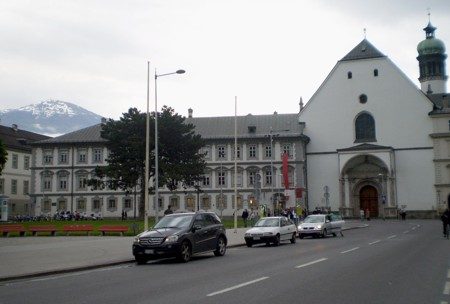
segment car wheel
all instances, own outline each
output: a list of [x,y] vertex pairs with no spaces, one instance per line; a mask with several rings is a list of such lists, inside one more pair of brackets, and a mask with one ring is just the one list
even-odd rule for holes
[[178,255],[178,260],[185,263],[189,261],[191,257],[191,248],[190,244],[186,241],[184,241],[181,246],[180,251]]
[[246,240],[246,243],[247,247],[252,247],[253,243],[252,245],[252,241],[248,240]]
[[217,241],[217,246],[215,252],[214,250],[214,255],[217,256],[224,256],[226,251],[226,243],[224,238],[223,237],[219,237],[219,239]]
[[337,236],[336,233],[332,233],[333,237],[336,237]]
[[296,243],[296,235],[294,232],[290,241],[292,244]]
[[280,244],[280,236],[278,233],[275,237],[274,245],[277,246],[281,245]]
[[135,255],[135,260],[138,265],[142,265],[147,263],[148,259],[144,257],[136,256]]
[[266,244],[265,242],[266,246],[270,246],[270,242],[266,242]]
[[327,236],[327,231],[325,228],[322,233],[321,237],[324,238]]
[[302,239],[304,238],[303,234],[299,234],[299,238]]

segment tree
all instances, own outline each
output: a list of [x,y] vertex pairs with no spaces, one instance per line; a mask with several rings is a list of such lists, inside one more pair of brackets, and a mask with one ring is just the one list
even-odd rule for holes
[[[117,122],[111,119],[102,127],[101,136],[108,141],[106,143],[109,153],[106,166],[95,168],[96,176],[87,182],[94,188],[101,188],[108,187],[115,190],[120,189],[131,193],[136,185],[141,188],[141,196],[139,209],[142,216],[144,208],[145,184],[145,143],[146,113],[141,113],[135,108],[131,108]],[[205,161],[199,152],[204,143],[200,135],[195,133],[193,124],[185,124],[185,118],[177,114],[172,108],[164,106],[158,114],[158,125],[159,179],[159,186],[166,186],[172,191],[181,186],[185,188],[197,181],[200,180],[205,168]],[[150,136],[150,177],[154,177],[154,136]],[[150,119],[150,133],[154,135],[154,112]],[[154,192],[154,187],[148,190]]]
[[2,172],[7,161],[7,153],[6,148],[2,140],[0,138],[0,176]]

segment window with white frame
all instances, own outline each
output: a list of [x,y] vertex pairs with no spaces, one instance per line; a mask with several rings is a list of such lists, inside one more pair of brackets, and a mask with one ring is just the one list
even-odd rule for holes
[[189,196],[185,198],[185,209],[190,211],[194,211],[195,209],[195,198],[193,196]]
[[[237,182],[236,180],[237,187],[242,187],[243,185],[243,172],[240,170],[239,169],[236,176]],[[234,177],[235,173],[233,169],[232,174],[232,185],[234,188]]]
[[211,178],[209,174],[207,174],[203,176],[202,183],[204,187],[209,187],[211,186],[210,179]]
[[52,187],[52,175],[49,173],[44,173],[43,176],[43,190],[46,191],[51,191]]
[[101,148],[94,148],[93,151],[93,163],[101,163],[103,160],[103,149]]
[[211,148],[208,144],[208,146],[204,146],[201,150],[201,152],[204,156],[204,159],[209,160],[211,160]]
[[25,195],[29,195],[29,182],[28,180],[24,180],[23,183],[23,194]]
[[12,168],[14,169],[18,169],[18,154],[12,154]]
[[80,163],[86,163],[87,161],[87,149],[85,148],[81,148],[77,150],[77,162]]
[[201,206],[200,208],[204,210],[209,210],[211,208],[211,204],[210,197],[208,196],[203,196],[201,199]]
[[30,157],[28,156],[24,156],[24,170],[29,170],[30,168]]
[[[237,207],[238,211],[239,209],[243,209],[243,200],[241,195],[238,195],[237,198]],[[235,197],[233,194],[232,199],[232,208],[235,209]]]
[[225,180],[226,182],[226,172],[222,170],[223,171],[219,171],[217,175],[218,175],[218,185],[220,186],[224,186],[226,185]]
[[64,171],[60,172],[58,172],[58,190],[62,191],[66,191],[68,188],[68,172]]
[[272,185],[272,172],[270,169],[270,168],[265,170],[265,184],[268,185]]
[[79,198],[77,201],[77,211],[80,212],[85,212],[86,210],[86,199],[84,198]]
[[124,200],[123,207],[123,209],[128,209],[128,210],[132,208],[132,199],[128,197],[127,196]]
[[87,183],[88,177],[87,173],[78,173],[77,176],[77,189],[80,190],[86,190],[87,188]]
[[57,207],[59,211],[66,211],[67,209],[67,201],[64,199],[60,199],[59,201],[58,199],[58,204],[57,204],[58,206]]
[[92,203],[92,209],[95,211],[99,211],[101,208],[101,199],[99,198],[93,198]]
[[44,200],[43,198],[42,205],[42,211],[46,213],[47,213],[51,211],[51,200],[47,198],[45,198]]
[[222,145],[218,145],[220,146],[217,146],[218,156],[217,154],[218,159],[224,160],[225,158],[226,160],[226,146]]
[[17,194],[17,181],[16,179],[12,179],[11,182],[11,194]]
[[265,152],[265,158],[271,158],[272,156],[272,149],[271,145],[266,145],[264,150]]
[[53,150],[44,150],[43,160],[43,164],[46,165],[51,165],[53,162]]
[[256,180],[256,173],[255,171],[251,171],[249,172],[248,173],[248,184],[249,186],[253,186],[255,184]]
[[248,146],[248,158],[253,159],[257,157],[257,146],[254,144],[252,144]]
[[227,196],[223,194],[220,194],[216,196],[216,205],[218,210],[225,210],[227,207]]
[[171,197],[170,198],[170,203],[169,203],[171,207],[171,209],[175,211],[176,210],[180,209],[180,200],[178,196],[173,196]]
[[236,149],[236,152],[233,145],[232,150],[232,156],[233,160],[235,156],[235,151],[237,156],[236,160],[237,159],[241,159],[241,147],[239,144]]
[[64,149],[63,150],[59,150],[58,153],[58,160],[59,164],[67,164],[68,162],[68,150]]
[[116,209],[117,207],[117,202],[116,198],[112,197],[111,197],[109,198],[108,199],[107,207],[109,210]]
[[291,144],[283,144],[282,153],[282,155],[286,154],[289,156],[287,157],[292,157],[292,148]]

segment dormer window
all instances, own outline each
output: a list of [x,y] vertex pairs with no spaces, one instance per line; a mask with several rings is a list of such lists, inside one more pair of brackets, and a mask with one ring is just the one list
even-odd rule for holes
[[255,134],[256,132],[256,126],[248,126],[248,133]]

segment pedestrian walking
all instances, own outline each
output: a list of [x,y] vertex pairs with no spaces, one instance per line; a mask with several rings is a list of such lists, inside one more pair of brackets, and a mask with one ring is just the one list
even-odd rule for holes
[[246,209],[244,209],[241,218],[242,216],[242,218],[244,222],[244,227],[247,227],[247,222],[249,215],[248,210]]
[[171,205],[168,205],[168,208],[164,211],[164,215],[168,215],[173,213],[172,208],[171,210]]
[[443,223],[443,231],[444,237],[446,237],[448,238],[449,233],[448,229],[449,229],[448,225],[450,224],[450,212],[448,208],[447,208],[441,216],[441,219]]
[[364,210],[362,209],[360,209],[360,220],[363,221],[364,219]]

